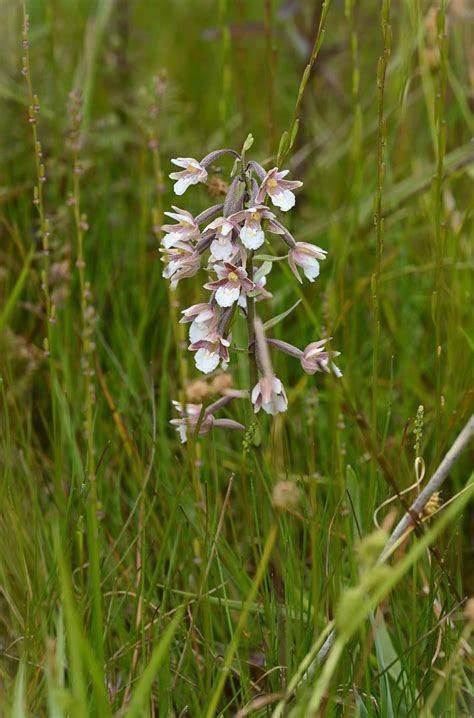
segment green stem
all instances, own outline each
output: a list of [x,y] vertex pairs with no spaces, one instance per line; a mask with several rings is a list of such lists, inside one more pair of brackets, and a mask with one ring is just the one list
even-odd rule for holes
[[[373,340],[372,373],[371,423],[373,442],[377,442],[377,400],[380,334],[380,286],[381,260],[383,249],[384,227],[384,219],[382,215],[382,201],[385,171],[384,157],[386,141],[386,126],[384,114],[385,88],[386,71],[390,54],[391,40],[391,28],[389,21],[391,0],[384,0],[381,13],[382,17],[381,21],[384,46],[383,53],[379,60],[377,72],[378,115],[377,167],[376,190],[374,205],[374,222],[376,230],[376,253],[375,268],[371,280],[373,308]],[[371,463],[370,487],[372,496],[374,491],[377,465],[374,458]]]

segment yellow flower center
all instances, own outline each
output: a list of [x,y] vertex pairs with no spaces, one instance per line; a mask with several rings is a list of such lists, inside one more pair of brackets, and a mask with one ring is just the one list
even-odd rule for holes
[[185,220],[180,220],[179,223],[179,225],[184,227],[189,225],[189,222]]
[[190,164],[188,164],[186,168],[186,171],[192,173],[194,173],[198,171],[198,169],[192,165]]
[[232,271],[228,273],[228,280],[231,282],[236,282],[238,281],[238,277],[236,273]]
[[268,186],[271,187],[276,187],[278,184],[277,180],[273,178],[272,177],[269,181],[268,179]]
[[252,212],[250,216],[251,220],[257,221],[260,220],[260,213],[258,212]]

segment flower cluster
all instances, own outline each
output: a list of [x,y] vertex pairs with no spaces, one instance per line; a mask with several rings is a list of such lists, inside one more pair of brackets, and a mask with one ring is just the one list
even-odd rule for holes
[[[263,326],[256,317],[255,303],[272,297],[265,287],[267,277],[273,266],[273,261],[282,257],[254,254],[275,234],[287,245],[287,262],[298,281],[302,281],[300,270],[311,283],[319,276],[320,262],[326,258],[326,251],[314,245],[296,241],[278,218],[272,208],[287,213],[295,204],[295,190],[302,186],[302,182],[287,179],[288,171],[275,167],[267,171],[255,161],[246,161],[244,156],[232,150],[218,150],[207,155],[200,161],[193,158],[178,158],[171,161],[182,170],[170,174],[176,195],[183,195],[190,186],[208,182],[208,167],[224,154],[234,156],[232,178],[224,203],[211,206],[196,216],[174,205],[173,211],[164,213],[175,222],[164,225],[161,251],[164,264],[163,276],[170,280],[172,289],[176,288],[181,279],[194,276],[203,266],[210,279],[202,286],[211,293],[208,300],[185,309],[181,322],[189,324],[189,350],[194,353],[196,367],[206,375],[221,366],[225,370],[229,364],[232,326],[239,312],[247,321],[250,359],[255,368],[253,373],[258,381],[248,392],[256,413],[261,409],[272,415],[287,410],[287,397],[281,381],[273,374],[268,347],[273,346],[290,355],[300,359],[303,370],[310,374],[320,371],[341,374],[332,360],[338,353],[325,349],[326,339],[311,343],[303,351],[285,342],[265,337]],[[176,405],[181,418],[173,421],[185,441],[187,428],[204,434],[213,426],[225,426],[229,428],[243,428],[235,421],[214,418],[215,408],[203,410],[200,405]],[[247,142],[243,150],[250,148]]]

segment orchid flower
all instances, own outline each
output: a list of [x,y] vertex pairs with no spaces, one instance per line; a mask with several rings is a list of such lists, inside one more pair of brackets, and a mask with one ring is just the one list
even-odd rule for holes
[[268,194],[274,206],[278,207],[285,212],[291,209],[295,204],[296,199],[294,194],[291,190],[299,188],[304,184],[300,181],[291,181],[284,179],[290,170],[279,171],[276,166],[266,174],[263,180],[256,197],[256,202],[260,205]]
[[281,381],[276,376],[263,376],[254,387],[251,394],[251,400],[254,406],[255,413],[259,412],[261,408],[267,413],[274,416],[278,413],[287,411],[288,402],[285,390]]
[[324,372],[328,373],[332,370],[338,378],[342,377],[342,373],[336,365],[331,360],[335,357],[339,356],[341,352],[333,351],[327,351],[324,346],[331,338],[324,339],[310,343],[304,350],[300,359],[302,367],[306,373],[311,374],[318,372]]
[[241,294],[246,294],[255,288],[255,283],[248,278],[247,273],[243,267],[236,266],[226,261],[224,264],[214,266],[219,279],[216,281],[210,282],[204,285],[205,289],[216,290],[215,298],[220,307],[229,307],[236,302]]
[[164,224],[161,228],[166,234],[162,241],[163,246],[168,249],[176,246],[178,242],[189,242],[200,238],[200,234],[199,227],[193,217],[188,211],[180,209],[173,205],[174,212],[166,212],[163,214],[176,220],[178,224]]
[[207,337],[217,322],[217,310],[214,304],[200,303],[192,306],[182,311],[183,317],[179,323],[191,323],[189,329],[189,337],[191,344]]
[[188,348],[192,351],[196,351],[195,362],[197,369],[206,374],[215,370],[221,361],[225,367],[229,361],[229,351],[230,341],[226,339],[216,331],[210,333],[204,338],[192,343]]
[[180,434],[181,442],[186,443],[188,436],[188,431],[194,433],[198,427],[200,418],[202,417],[198,433],[200,435],[204,435],[210,432],[213,427],[228,428],[236,430],[245,430],[245,427],[240,423],[227,418],[219,419],[214,417],[213,412],[223,405],[222,401],[216,402],[214,406],[208,407],[203,413],[202,404],[191,404],[189,403],[184,406],[179,402],[173,401],[173,405],[181,418],[171,420],[170,422]]
[[178,242],[173,248],[161,250],[163,254],[162,260],[166,263],[163,271],[162,276],[171,280],[171,288],[175,289],[181,279],[194,276],[199,269],[200,263],[200,256],[198,252],[184,242]]
[[239,237],[243,245],[250,250],[254,250],[260,247],[264,242],[265,236],[261,225],[262,219],[267,219],[274,220],[276,216],[263,205],[258,205],[238,212],[233,214],[229,217],[229,221],[236,223],[244,222],[243,226],[240,228]]
[[232,233],[234,229],[238,229],[237,225],[230,218],[219,217],[209,224],[204,231],[205,235],[211,232],[214,234],[215,238],[210,245],[210,251],[213,258],[218,261],[227,261],[232,259],[236,253],[237,249],[236,245],[232,240]]
[[303,270],[304,274],[311,283],[319,276],[320,269],[319,260],[326,260],[326,251],[315,245],[303,242],[296,242],[294,246],[289,251],[288,256],[288,260],[290,267],[297,279],[301,282],[301,278],[297,268],[299,265]]
[[206,182],[208,175],[207,171],[198,161],[193,158],[185,158],[179,157],[170,161],[178,167],[186,168],[182,171],[170,173],[169,177],[174,180],[177,180],[174,186],[174,190],[175,194],[180,195],[184,194],[188,187],[202,182]]

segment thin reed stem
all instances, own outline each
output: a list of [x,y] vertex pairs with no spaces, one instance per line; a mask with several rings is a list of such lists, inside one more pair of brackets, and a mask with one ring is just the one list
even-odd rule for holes
[[264,0],[264,23],[266,46],[267,80],[267,137],[268,153],[272,154],[275,140],[274,105],[276,51],[274,47],[273,32],[273,4],[272,0]]
[[442,329],[443,311],[443,264],[446,239],[446,229],[443,194],[444,168],[444,160],[446,148],[446,124],[445,115],[447,71],[446,0],[442,0],[437,14],[438,46],[439,53],[438,76],[438,87],[435,100],[436,153],[436,176],[433,183],[434,201],[434,245],[435,265],[434,288],[432,299],[433,313],[433,319],[435,326],[436,397],[435,424],[435,447],[437,452],[441,451],[440,441],[443,406],[442,385],[442,349],[443,333]]
[[[387,136],[385,114],[385,88],[387,67],[391,49],[391,27],[389,23],[390,16],[391,0],[383,0],[381,12],[381,23],[383,42],[383,51],[378,63],[377,76],[378,118],[376,188],[374,203],[374,222],[376,234],[376,246],[375,267],[371,279],[373,314],[373,331],[371,413],[371,424],[373,440],[377,440],[378,423],[377,419],[379,368],[380,329],[380,286],[381,264],[384,242],[384,223],[382,203],[386,164],[384,159]],[[371,460],[371,469],[370,494],[374,495],[377,464],[375,460]]]
[[[55,439],[57,431],[57,411],[55,397],[56,370],[54,360],[54,350],[53,346],[54,338],[53,327],[57,322],[56,308],[51,298],[50,289],[50,225],[46,215],[44,199],[44,185],[46,177],[42,146],[39,137],[37,122],[40,109],[39,99],[33,90],[29,44],[29,19],[26,9],[27,4],[23,3],[23,18],[22,47],[24,52],[22,60],[22,73],[26,80],[28,95],[28,118],[32,133],[35,162],[36,181],[33,194],[33,203],[38,213],[42,252],[42,266],[40,272],[40,283],[44,301],[46,329],[43,345],[44,353],[48,360],[50,379],[50,395],[53,429],[53,439]],[[59,483],[59,466],[56,475]],[[53,444],[56,448],[56,440]]]
[[229,671],[252,608],[251,604],[255,601],[256,596],[268,565],[278,534],[278,526],[275,522],[270,528],[255,575],[244,606],[240,614],[238,622],[230,643],[225,655],[220,675],[212,692],[210,701],[205,714],[205,718],[215,718],[219,700],[229,675]]
[[76,267],[78,272],[79,282],[81,321],[81,364],[83,380],[83,395],[84,431],[86,442],[86,474],[87,488],[86,525],[87,531],[91,590],[93,598],[92,611],[92,636],[93,646],[100,666],[104,665],[102,592],[101,584],[100,549],[99,527],[97,515],[98,508],[96,453],[94,435],[94,409],[96,401],[94,355],[95,351],[94,330],[94,309],[91,299],[91,289],[86,277],[86,262],[84,250],[84,235],[88,228],[86,215],[82,213],[81,200],[81,177],[83,172],[80,154],[82,145],[81,130],[81,97],[79,92],[74,91],[70,94],[69,109],[71,118],[70,143],[72,158],[73,189],[70,201],[73,211],[76,245]]
[[313,46],[309,60],[302,75],[292,116],[288,129],[283,133],[277,155],[277,166],[281,165],[292,148],[296,139],[299,126],[299,116],[304,94],[314,65],[318,55],[324,39],[326,20],[330,5],[330,0],[323,0],[321,11],[320,19]]

